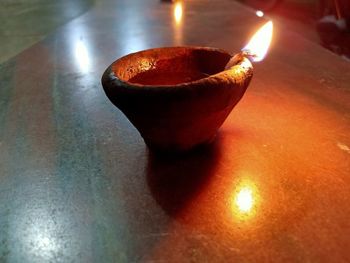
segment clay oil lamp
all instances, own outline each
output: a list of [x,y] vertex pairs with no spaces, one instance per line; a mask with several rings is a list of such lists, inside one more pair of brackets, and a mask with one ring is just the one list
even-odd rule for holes
[[268,22],[253,36],[251,40],[242,51],[234,56],[220,49],[204,47],[169,47],[150,49],[130,54],[118,59],[107,68],[102,77],[102,84],[106,94],[113,104],[120,109],[140,133],[146,143],[151,149],[167,151],[186,151],[198,145],[212,142],[218,130],[232,110],[244,94],[253,75],[253,68],[251,62],[262,60],[267,51],[272,35],[272,22]]

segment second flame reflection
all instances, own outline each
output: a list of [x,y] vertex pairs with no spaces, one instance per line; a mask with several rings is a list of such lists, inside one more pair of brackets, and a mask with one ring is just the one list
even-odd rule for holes
[[180,24],[182,20],[183,10],[182,4],[181,2],[177,2],[175,3],[174,12],[174,18],[177,25],[179,25]]

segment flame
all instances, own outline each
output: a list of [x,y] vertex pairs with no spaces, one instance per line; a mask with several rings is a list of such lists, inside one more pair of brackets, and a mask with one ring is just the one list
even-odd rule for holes
[[269,21],[258,30],[253,36],[249,42],[242,50],[247,52],[251,55],[251,59],[255,62],[257,62],[262,61],[267,53],[269,47],[271,42],[273,31],[273,25],[272,21]]
[[183,11],[182,3],[180,2],[176,2],[175,5],[174,12],[174,16],[176,24],[180,24],[182,19]]

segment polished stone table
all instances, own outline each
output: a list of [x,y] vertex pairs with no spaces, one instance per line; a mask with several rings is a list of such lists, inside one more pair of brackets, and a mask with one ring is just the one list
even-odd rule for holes
[[156,156],[149,152],[139,134],[119,110],[108,101],[101,87],[100,78],[105,68],[115,59],[130,52],[158,46],[189,45],[213,46],[236,52],[263,21],[250,10],[230,0],[191,0],[183,3],[183,17],[174,18],[175,5],[154,0],[116,1],[96,1],[90,11],[62,27],[41,42],[0,66],[0,262],[350,262],[350,63],[277,24],[272,49],[266,60],[255,66],[255,76],[244,98],[227,119],[213,145],[187,155],[174,157]]

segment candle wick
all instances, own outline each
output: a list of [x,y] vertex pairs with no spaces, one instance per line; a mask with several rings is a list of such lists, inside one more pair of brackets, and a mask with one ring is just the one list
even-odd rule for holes
[[237,54],[232,57],[227,64],[226,63],[225,70],[226,70],[236,65],[241,62],[244,58],[247,58],[252,62],[257,55],[252,53],[251,51],[247,49],[243,49]]
[[252,50],[246,49],[242,49],[241,54],[242,52],[243,57],[245,57],[251,60],[251,61],[258,56],[250,51]]

